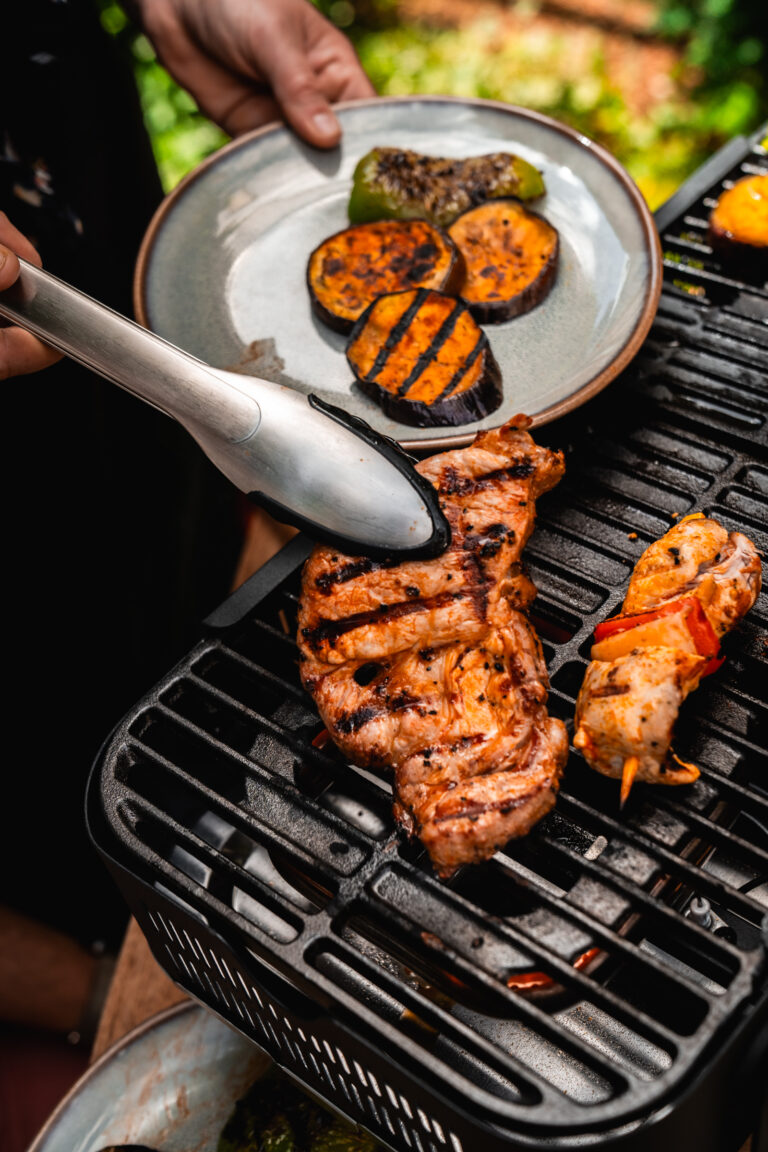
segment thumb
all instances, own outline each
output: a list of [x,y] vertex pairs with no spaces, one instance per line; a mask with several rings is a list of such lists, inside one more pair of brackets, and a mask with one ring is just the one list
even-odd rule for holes
[[13,284],[19,275],[20,266],[16,254],[4,246],[0,245],[0,290],[5,290]]
[[314,146],[322,148],[333,148],[341,138],[341,126],[319,84],[316,76],[306,64],[304,58],[296,53],[288,57],[284,56],[270,78],[273,94],[286,120],[302,138]]

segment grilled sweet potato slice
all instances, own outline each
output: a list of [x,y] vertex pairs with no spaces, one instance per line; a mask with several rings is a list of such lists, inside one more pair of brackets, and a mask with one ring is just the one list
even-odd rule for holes
[[458,425],[480,419],[496,409],[502,400],[501,373],[485,335],[462,300],[435,291],[418,289],[379,296],[366,310],[354,327],[347,349],[347,359],[363,391],[374,399],[389,417],[410,426]]
[[495,323],[505,321],[529,311],[546,297],[556,278],[559,250],[558,231],[539,215],[529,211],[516,201],[507,199],[489,201],[465,212],[447,230],[463,256],[466,270],[465,279],[459,291],[480,323]]
[[710,216],[708,230],[708,239],[714,253],[724,260],[763,270],[768,268],[768,175],[755,174],[740,179],[720,195]]
[[337,331],[348,332],[367,306],[379,295],[419,287],[456,291],[463,277],[463,264],[457,248],[447,235],[425,220],[383,220],[367,224],[353,226],[329,237],[313,251],[308,262],[307,279],[313,308],[321,320]]

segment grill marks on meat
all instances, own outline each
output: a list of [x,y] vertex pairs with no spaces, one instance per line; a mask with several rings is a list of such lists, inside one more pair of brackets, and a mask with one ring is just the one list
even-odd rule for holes
[[[669,785],[690,784],[700,776],[697,766],[679,761],[672,752],[673,731],[681,705],[707,672],[707,657],[675,648],[673,639],[632,647],[632,631],[627,632],[629,651],[612,660],[591,659],[576,702],[574,743],[591,767],[605,775],[622,779],[622,803],[635,780]],[[740,533],[730,533],[715,520],[698,513],[686,517],[645,550],[634,569],[621,612],[627,615],[650,612],[688,596],[696,596],[717,639],[723,637],[752,608],[761,588],[761,560],[752,542]]]
[[479,434],[471,446],[422,460],[417,469],[434,483],[452,530],[451,548],[437,559],[390,565],[352,559],[321,545],[314,550],[304,568],[298,633],[302,677],[333,740],[351,760],[363,766],[394,768],[395,815],[401,826],[424,841],[438,875],[449,876],[460,864],[485,859],[512,837],[524,834],[553,804],[569,746],[563,724],[546,716],[548,680],[540,643],[525,613],[536,592],[521,566],[520,554],[534,527],[536,497],[555,485],[563,473],[563,455],[535,445],[527,431],[529,418],[517,417],[502,428]]

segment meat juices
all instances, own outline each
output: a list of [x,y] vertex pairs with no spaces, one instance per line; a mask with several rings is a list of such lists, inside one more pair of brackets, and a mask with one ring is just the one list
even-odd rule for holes
[[298,628],[302,683],[312,695],[333,742],[357,765],[394,769],[394,815],[405,830],[423,840],[437,874],[446,879],[461,865],[486,859],[511,838],[523,835],[554,805],[569,746],[565,726],[546,712],[548,677],[539,641],[526,613],[537,591],[522,569],[520,555],[534,527],[536,499],[559,481],[565,468],[562,454],[536,445],[527,431],[531,419],[519,415],[501,428],[479,434],[470,446],[430,457],[416,466],[436,487],[453,535],[449,550],[435,559],[392,564],[345,556],[323,545],[315,548],[304,567]]

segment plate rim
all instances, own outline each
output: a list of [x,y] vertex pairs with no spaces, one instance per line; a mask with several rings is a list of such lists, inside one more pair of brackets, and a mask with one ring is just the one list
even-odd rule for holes
[[91,1081],[97,1078],[104,1066],[113,1061],[122,1052],[149,1032],[160,1028],[169,1021],[192,1010],[205,1011],[193,1000],[183,1000],[157,1012],[141,1022],[115,1041],[91,1064],[83,1072],[60,1100],[48,1117],[29,1146],[26,1152],[45,1152],[46,1145],[56,1126],[66,1112],[90,1085]]
[[[655,318],[663,285],[663,259],[660,239],[651,210],[635,182],[620,162],[603,146],[571,127],[540,112],[498,100],[437,94],[413,94],[398,96],[380,96],[340,102],[333,106],[336,114],[365,107],[400,106],[426,103],[458,105],[506,113],[531,121],[566,137],[573,143],[591,152],[609,170],[622,186],[640,222],[649,261],[649,283],[643,306],[630,333],[611,361],[576,390],[533,416],[531,427],[538,427],[552,422],[578,408],[601,391],[618,376],[637,354]],[[159,233],[167,217],[190,186],[204,175],[226,155],[249,146],[256,140],[279,131],[296,135],[284,121],[272,121],[225,143],[184,176],[158,205],[143,236],[135,264],[133,282],[133,306],[137,323],[151,331],[147,315],[146,287],[150,258]],[[439,451],[469,445],[475,438],[477,431],[442,434],[416,440],[398,439],[399,446],[408,451]]]

